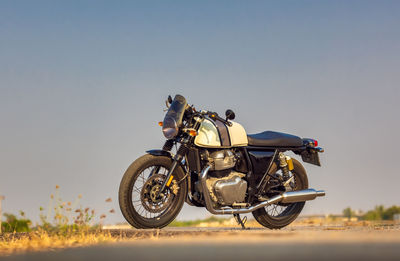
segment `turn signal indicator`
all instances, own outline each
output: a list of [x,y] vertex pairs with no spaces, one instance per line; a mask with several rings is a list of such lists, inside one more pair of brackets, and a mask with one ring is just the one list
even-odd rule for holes
[[193,130],[189,130],[189,135],[195,137],[193,136],[197,136],[198,132],[197,134],[197,131]]

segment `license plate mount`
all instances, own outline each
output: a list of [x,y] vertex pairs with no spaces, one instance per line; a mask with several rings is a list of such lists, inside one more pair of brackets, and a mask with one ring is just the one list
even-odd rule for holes
[[319,157],[318,152],[312,149],[307,149],[302,152],[301,153],[302,160],[307,163],[313,164],[314,165],[321,166],[320,160]]

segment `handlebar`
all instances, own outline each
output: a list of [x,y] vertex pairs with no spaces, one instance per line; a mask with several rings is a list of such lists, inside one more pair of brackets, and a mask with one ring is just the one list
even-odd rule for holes
[[221,117],[215,112],[208,112],[208,114],[207,114],[210,118],[214,120],[218,120],[231,127],[232,125],[232,123],[227,120],[226,120]]
[[190,106],[189,104],[189,106],[194,113],[201,116],[207,116],[214,120],[214,121],[217,120],[229,126],[230,127],[232,126],[232,122],[229,121],[219,116],[218,113],[209,111],[202,110],[198,111],[195,110],[194,106]]

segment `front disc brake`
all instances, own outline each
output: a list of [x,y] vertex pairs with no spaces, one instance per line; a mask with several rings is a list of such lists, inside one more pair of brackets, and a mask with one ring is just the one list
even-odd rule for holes
[[153,174],[145,183],[141,191],[141,201],[144,208],[148,211],[152,213],[157,213],[161,212],[167,208],[170,204],[172,202],[171,198],[171,194],[169,188],[166,188],[163,193],[159,193],[164,180],[165,180],[165,176],[160,174]]

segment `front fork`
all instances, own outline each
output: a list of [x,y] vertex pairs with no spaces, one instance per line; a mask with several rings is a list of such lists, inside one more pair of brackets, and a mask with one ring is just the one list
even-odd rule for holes
[[[172,148],[174,144],[174,140],[167,140],[164,145],[162,149],[162,151],[169,151],[167,152],[171,151]],[[159,168],[161,167],[157,166],[153,168],[149,176],[150,177],[155,174],[161,169]]]
[[[180,163],[184,158],[189,148],[190,144],[193,144],[194,139],[197,134],[197,131],[200,126],[201,122],[201,118],[195,117],[195,122],[192,129],[196,131],[196,135],[193,136],[188,134],[186,137],[181,139],[181,142],[180,140],[181,145],[178,149],[176,155],[174,156],[174,160],[172,165],[167,175],[165,180],[164,180],[160,190],[159,193],[163,192],[166,187],[169,187],[173,179],[174,178],[173,173],[175,169]],[[171,150],[173,143],[168,143],[173,141],[169,140],[164,144],[163,150]]]
[[[174,178],[173,174],[176,168],[183,160],[189,148],[190,144],[192,144],[194,139],[194,136],[192,136],[188,135],[187,137],[183,138],[180,142],[181,144],[177,151],[176,155],[174,156],[172,165],[168,172],[166,176],[166,178],[163,182],[161,188],[158,193],[159,193],[163,192],[165,188],[170,186],[172,181]],[[169,141],[166,142],[166,145],[164,145],[163,150],[171,150],[172,146],[168,148],[166,148],[168,142],[173,142],[169,140]],[[151,175],[157,172],[158,171],[155,167],[152,171]]]
[[190,139],[190,138],[184,140],[178,150],[175,156],[171,167],[168,172],[165,180],[164,180],[160,190],[159,193],[163,192],[166,187],[169,187],[174,177],[173,175],[174,171],[176,168],[182,161],[187,152],[188,148],[188,146],[187,145]]

